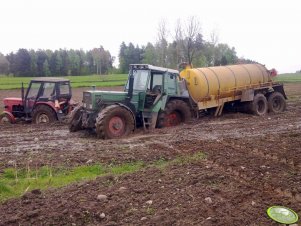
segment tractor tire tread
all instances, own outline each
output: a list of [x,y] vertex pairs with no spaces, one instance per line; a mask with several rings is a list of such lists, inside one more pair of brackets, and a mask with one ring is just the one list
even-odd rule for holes
[[116,137],[109,132],[108,129],[108,123],[111,118],[117,115],[124,117],[126,128],[124,133],[121,137],[124,137],[128,135],[135,130],[135,120],[130,112],[125,108],[119,105],[115,104],[106,107],[100,112],[98,114],[95,125],[96,129],[97,137],[101,139],[107,139],[120,138],[120,137]]
[[33,109],[32,114],[32,119],[33,123],[37,124],[37,118],[39,115],[39,114],[43,113],[47,114],[47,115],[49,119],[49,123],[51,123],[57,120],[57,117],[55,111],[50,107],[44,104],[41,104],[37,106]]
[[[272,113],[276,114],[282,112],[286,110],[286,102],[284,96],[279,92],[275,92],[271,93],[268,97],[268,109],[270,113]],[[280,104],[279,109],[275,108],[273,102],[273,101],[275,98],[279,98],[280,102]]]
[[168,102],[165,108],[165,110],[160,112],[158,117],[157,124],[157,128],[163,128],[165,123],[166,117],[166,116],[176,110],[181,112],[182,122],[183,123],[184,121],[184,123],[190,120],[191,118],[191,110],[187,103],[182,100],[175,99],[177,100],[172,100]]
[[80,106],[76,106],[71,112],[69,116],[68,124],[69,130],[70,132],[74,132],[78,131],[82,129],[81,121],[81,117],[80,112],[83,108],[83,106],[79,105]]

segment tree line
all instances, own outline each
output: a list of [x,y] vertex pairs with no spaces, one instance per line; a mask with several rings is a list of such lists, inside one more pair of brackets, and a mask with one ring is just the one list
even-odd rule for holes
[[218,43],[218,35],[214,32],[211,33],[210,40],[204,40],[201,30],[200,23],[196,17],[191,17],[184,24],[178,19],[174,32],[168,32],[166,24],[163,20],[158,26],[157,40],[154,44],[149,42],[146,46],[139,47],[139,46],[132,43],[127,44],[123,42],[120,46],[119,59],[119,70],[123,73],[128,73],[128,64],[134,64],[138,63],[147,64],[170,68],[177,69],[179,64],[185,62],[191,64],[195,67],[202,67],[226,65],[232,64],[253,63],[257,63],[254,61],[238,57],[234,47],[230,47],[228,44],[222,43]]
[[53,51],[51,50],[34,50],[20,49],[15,53],[12,52],[5,56],[0,53],[0,74],[12,74],[15,76],[36,76],[40,77],[47,76],[70,76],[96,74],[108,74],[112,68],[114,57],[111,56],[110,52],[101,47],[87,51],[70,49],[71,50],[61,49]]
[[108,50],[106,50],[101,46],[88,51],[80,50],[67,49],[51,50],[34,50],[20,49],[15,53],[11,53],[5,56],[0,53],[0,74],[12,74],[15,76],[58,76],[98,74],[119,73],[128,73],[129,64],[150,64],[163,67],[177,69],[179,64],[185,62],[191,64],[195,67],[202,67],[215,66],[244,63],[257,63],[248,59],[238,58],[235,48],[223,43],[218,43],[218,35],[214,32],[211,33],[209,40],[204,40],[199,20],[195,17],[191,17],[184,23],[180,20],[177,21],[174,31],[170,32],[167,28],[167,24],[163,21],[159,24],[157,34],[157,39],[154,43],[148,42],[145,46],[134,45],[131,41],[128,45],[124,42],[121,43],[118,56],[119,60],[119,65],[117,69],[113,65],[115,59]]

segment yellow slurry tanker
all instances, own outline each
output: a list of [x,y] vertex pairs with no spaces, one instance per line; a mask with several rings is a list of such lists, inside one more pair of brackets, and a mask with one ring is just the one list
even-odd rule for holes
[[285,95],[282,84],[274,83],[271,78],[271,72],[268,70],[261,64],[243,64],[239,65],[235,65],[199,68],[191,68],[190,66],[186,65],[185,69],[181,71],[180,75],[186,82],[191,99],[197,104],[197,110],[207,109],[216,107],[216,115],[221,115],[224,104],[236,101],[236,106],[244,102],[244,108],[258,115],[264,115],[268,110],[275,113],[283,111],[285,108]]
[[224,107],[233,107],[247,111],[257,115],[263,115],[268,112],[278,113],[284,111],[286,106],[286,96],[282,84],[273,82],[271,78],[272,71],[267,70],[262,64],[247,64],[199,68],[193,68],[189,65],[181,65],[185,67],[180,73],[176,70],[144,64],[134,64],[130,66],[129,78],[126,86],[124,92],[102,91],[94,90],[83,92],[83,104],[75,109],[71,114],[71,118],[69,124],[70,131],[74,132],[81,129],[94,129],[100,138],[119,138],[127,135],[140,125],[146,128],[156,128],[173,126],[186,121],[204,111],[213,111],[216,116],[221,115]]

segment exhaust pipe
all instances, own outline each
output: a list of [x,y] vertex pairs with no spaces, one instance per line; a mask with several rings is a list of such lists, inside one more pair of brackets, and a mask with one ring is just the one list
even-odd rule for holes
[[22,81],[21,92],[21,96],[23,105],[24,107],[24,100],[25,102],[24,98],[25,100],[24,93],[24,84]]
[[129,83],[128,96],[128,100],[132,100],[131,99],[133,95],[133,87],[134,81],[133,70],[134,69],[130,68],[129,79]]

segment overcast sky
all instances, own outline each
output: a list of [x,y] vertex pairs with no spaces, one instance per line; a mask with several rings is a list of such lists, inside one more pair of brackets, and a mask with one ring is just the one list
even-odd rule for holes
[[95,0],[1,0],[0,7],[0,52],[6,54],[12,51],[16,51],[20,48],[35,49],[49,49],[70,48],[87,50],[101,45],[106,49],[110,51],[113,56],[118,56],[119,47],[122,41],[131,42],[135,44],[144,45],[149,41],[154,42],[157,36],[157,29],[160,21],[165,20],[171,33],[178,17],[183,21],[192,16],[198,17],[201,23],[204,36],[208,39],[210,33],[214,30],[218,33],[219,41],[235,47],[239,57],[243,57],[255,60],[264,64],[269,68],[275,68],[280,72],[294,72],[301,69],[301,4],[299,0],[274,1],[256,0],[249,1],[237,0],[187,0],[183,1],[145,0],[111,0],[107,1]]

